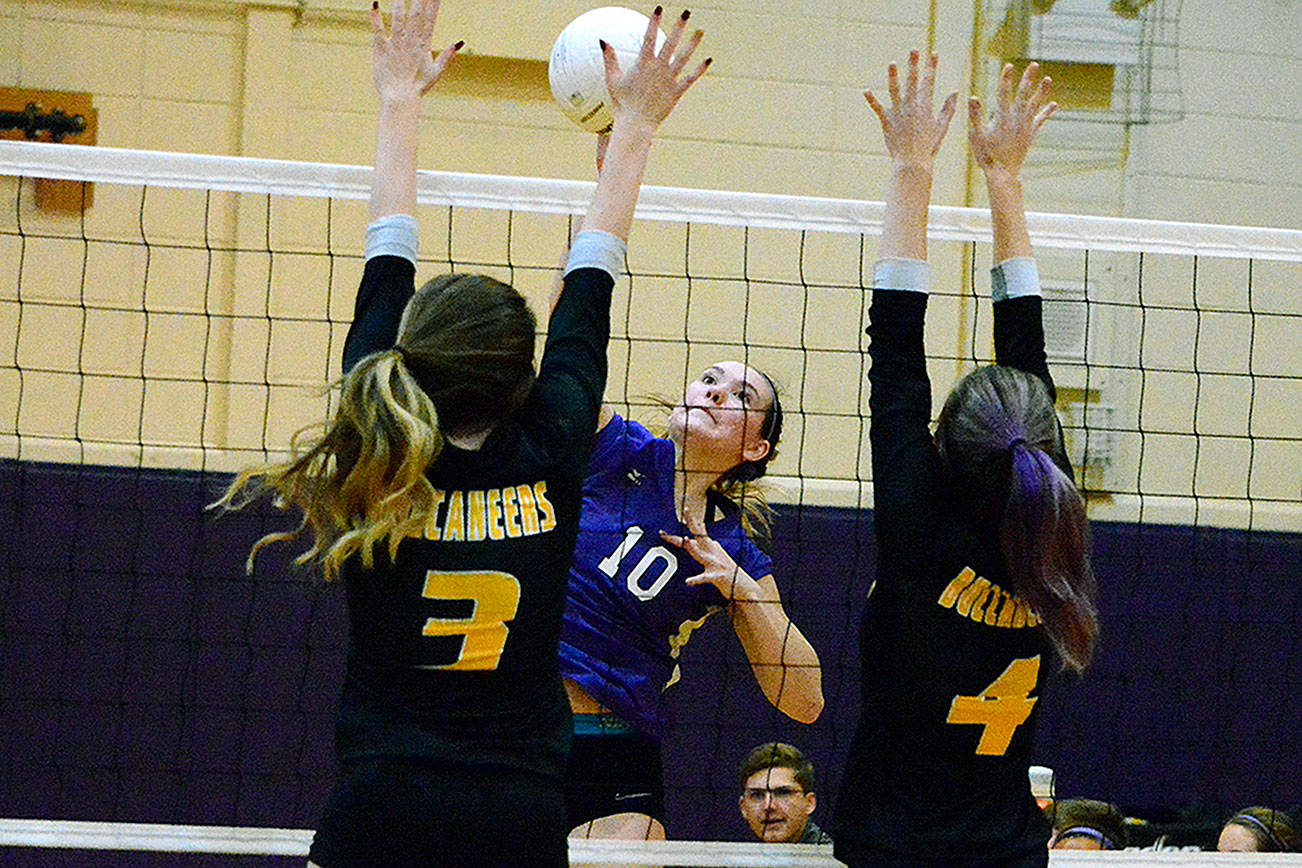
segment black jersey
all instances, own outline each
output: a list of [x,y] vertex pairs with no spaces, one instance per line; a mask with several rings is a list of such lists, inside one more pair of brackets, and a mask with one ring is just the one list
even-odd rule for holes
[[[421,536],[403,540],[391,561],[385,544],[377,545],[375,568],[366,570],[355,556],[344,567],[350,622],[350,645],[336,742],[342,759],[418,759],[456,765],[508,767],[561,778],[571,727],[569,707],[558,671],[557,649],[569,567],[575,542],[582,486],[604,388],[612,277],[601,269],[579,268],[569,274],[553,314],[537,380],[523,408],[495,428],[478,451],[448,445],[427,473],[439,501]],[[401,312],[413,290],[414,265],[399,256],[376,256],[367,263],[344,356],[346,369],[364,355],[393,346]]]
[[[874,480],[874,520],[879,548],[879,568],[861,626],[862,712],[841,785],[833,831],[837,856],[854,866],[914,864],[990,864],[1045,854],[1049,828],[1031,795],[1027,774],[1041,686],[1054,664],[1036,617],[1013,593],[995,537],[977,532],[963,519],[943,481],[930,428],[931,394],[922,342],[926,293],[877,289],[870,310],[870,434]],[[995,304],[996,361],[1041,376],[1053,392],[1043,350],[1040,297],[1006,299]]]

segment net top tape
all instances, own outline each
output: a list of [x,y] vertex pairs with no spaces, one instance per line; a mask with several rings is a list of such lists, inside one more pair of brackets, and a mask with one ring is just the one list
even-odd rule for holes
[[[292,829],[17,819],[0,819],[0,846],[241,855],[306,856],[313,833],[309,830]],[[693,841],[643,841],[588,839],[569,839],[570,864],[589,865],[618,861],[641,865],[686,866],[706,864],[739,868],[836,868],[844,864],[834,858],[831,845],[772,844]],[[1204,866],[1222,868],[1269,868],[1273,866],[1302,866],[1302,856],[1288,854],[1126,851],[1100,852],[1054,850],[1049,855],[1050,868],[1099,865],[1156,868],[1160,866]]]
[[[0,140],[0,175],[246,193],[366,200],[370,194],[371,167]],[[1296,230],[1031,212],[1027,218],[1034,244],[1047,248],[1186,255],[1302,262],[1302,231]],[[637,209],[638,219],[773,229],[879,235],[885,206],[882,202],[649,186],[643,186]],[[418,177],[418,203],[428,206],[450,206],[556,214],[582,214],[591,198],[594,182],[424,171]],[[934,205],[930,211],[929,237],[935,240],[984,242],[990,239],[989,213],[985,209]]]

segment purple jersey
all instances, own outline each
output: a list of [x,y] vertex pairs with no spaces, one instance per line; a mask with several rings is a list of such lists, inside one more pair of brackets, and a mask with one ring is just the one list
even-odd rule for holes
[[[569,581],[560,648],[561,674],[581,685],[590,696],[633,727],[659,738],[668,726],[660,695],[678,679],[677,655],[697,627],[727,604],[713,585],[691,586],[683,580],[701,573],[703,568],[687,553],[661,539],[659,533],[687,534],[685,526],[677,519],[674,502],[674,446],[670,441],[652,436],[645,427],[616,415],[598,436],[584,488],[579,534]],[[708,532],[752,578],[759,579],[772,573],[772,560],[755,546],[740,524],[736,507],[712,495]]]

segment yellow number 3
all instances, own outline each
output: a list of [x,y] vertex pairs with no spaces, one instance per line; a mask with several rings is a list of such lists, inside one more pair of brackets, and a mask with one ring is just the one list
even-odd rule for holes
[[423,597],[442,600],[473,600],[474,606],[469,618],[428,618],[422,631],[425,636],[461,635],[465,637],[461,651],[454,663],[420,668],[463,670],[495,670],[501,658],[509,631],[506,623],[516,616],[520,597],[520,583],[513,575],[500,572],[443,572],[427,571]]
[[977,696],[957,696],[953,699],[947,719],[950,724],[981,724],[984,728],[975,752],[979,755],[1003,755],[1007,750],[1017,727],[1027,720],[1037,700],[1029,695],[1035,687],[1040,663],[1040,656],[1013,660],[1001,675]]

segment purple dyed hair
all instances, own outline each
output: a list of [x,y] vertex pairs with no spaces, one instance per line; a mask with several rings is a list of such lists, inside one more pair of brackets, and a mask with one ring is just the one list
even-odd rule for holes
[[1072,479],[1050,456],[1061,449],[1058,423],[1048,389],[1039,378],[1009,367],[987,366],[968,374],[953,388],[942,410],[936,434],[937,446],[952,484],[966,492],[977,524],[998,533],[1005,566],[1018,596],[1036,613],[1065,666],[1082,672],[1092,658],[1097,638],[1096,584],[1088,558],[1088,528],[1083,500]]

